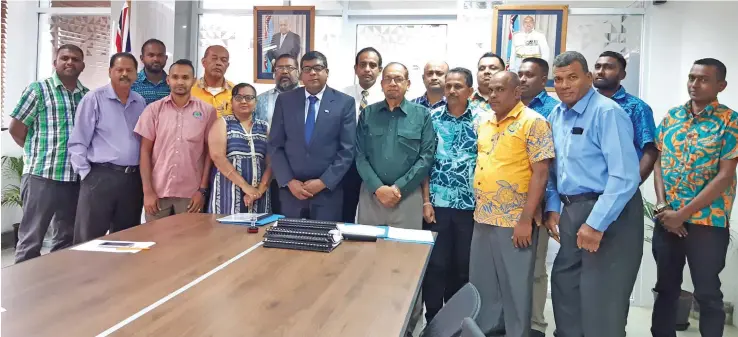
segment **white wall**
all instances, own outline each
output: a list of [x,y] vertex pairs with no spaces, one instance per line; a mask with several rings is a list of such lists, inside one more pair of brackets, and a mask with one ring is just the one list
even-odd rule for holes
[[[652,106],[657,124],[662,120],[669,108],[685,103],[689,99],[686,88],[688,72],[693,62],[698,59],[708,57],[716,58],[725,63],[728,69],[728,87],[719,97],[720,102],[738,110],[738,46],[732,32],[738,31],[738,23],[735,19],[735,15],[738,11],[738,2],[688,1],[670,1],[663,5],[647,8],[645,40],[646,46],[644,65],[644,82],[643,99]],[[738,306],[738,233],[735,226],[732,230],[734,242],[730,244],[725,269],[721,274],[722,288],[726,300]],[[650,289],[655,283],[655,267],[650,251],[650,245],[645,245],[642,269],[643,276],[642,298],[651,298]],[[655,200],[652,181],[644,183],[642,190],[647,199]],[[692,291],[693,287],[688,270],[685,270],[683,289]],[[734,205],[732,212],[734,219],[738,214],[738,205]],[[738,321],[738,315],[734,315],[734,322]]]

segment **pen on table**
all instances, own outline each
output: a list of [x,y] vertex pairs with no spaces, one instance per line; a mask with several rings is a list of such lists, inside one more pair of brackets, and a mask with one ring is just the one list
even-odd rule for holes
[[142,250],[149,250],[149,248],[147,247],[137,247],[139,248],[133,247],[119,247],[115,250],[135,251]]

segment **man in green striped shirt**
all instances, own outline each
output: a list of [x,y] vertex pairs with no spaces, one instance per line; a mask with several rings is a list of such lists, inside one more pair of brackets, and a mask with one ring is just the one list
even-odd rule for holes
[[78,79],[80,74],[85,68],[83,51],[77,46],[68,44],[60,47],[57,51],[54,63],[55,72],[50,78],[30,84],[22,94],[19,102],[11,114],[10,134],[16,143],[24,148],[24,169],[21,184],[21,196],[23,203],[23,215],[19,229],[15,259],[17,263],[39,256],[44,237],[53,217],[53,234],[51,251],[62,249],[72,244],[79,188],[78,176],[73,170],[69,158],[67,142],[73,127],[76,108],[82,98],[89,90],[80,83]]

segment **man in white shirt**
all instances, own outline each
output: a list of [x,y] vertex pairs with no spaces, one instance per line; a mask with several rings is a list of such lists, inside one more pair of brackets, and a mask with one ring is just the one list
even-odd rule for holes
[[523,31],[515,32],[512,38],[513,49],[511,53],[509,64],[510,68],[509,70],[513,72],[517,72],[524,58],[535,57],[548,61],[549,54],[550,50],[545,35],[535,29],[535,19],[531,16],[526,16],[523,20]]
[[[380,53],[373,47],[367,47],[360,50],[356,56],[354,70],[359,82],[344,89],[343,92],[355,98],[357,112],[357,122],[359,116],[363,111],[366,106],[384,100],[384,96],[381,86],[377,83],[377,79],[382,70],[382,58]],[[344,189],[343,221],[349,223],[354,223],[356,218],[356,213],[362,180],[358,173],[354,162],[344,177],[342,184]]]

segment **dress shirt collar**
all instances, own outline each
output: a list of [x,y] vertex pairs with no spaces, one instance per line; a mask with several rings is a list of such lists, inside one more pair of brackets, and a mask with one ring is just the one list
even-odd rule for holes
[[531,102],[537,100],[542,103],[543,103],[545,99],[549,96],[546,90],[544,89],[531,100]]
[[[114,89],[111,83],[109,83],[104,86],[105,97],[112,100],[116,100],[120,102],[120,99]],[[137,95],[131,95],[130,93],[132,92],[130,88],[129,89],[129,93],[128,99],[126,104],[128,104],[132,102],[137,102],[138,100],[136,96]]]
[[[571,109],[580,114],[583,114],[595,92],[594,88],[591,87],[588,91]],[[566,104],[562,102],[561,104],[566,108]]]
[[[398,108],[402,112],[406,114],[411,103],[405,98],[404,97]],[[393,110],[390,110],[386,99],[381,102],[380,110],[385,110],[389,112],[393,112]],[[394,109],[397,110],[397,108]]]
[[479,92],[480,91],[476,90],[475,91],[471,99],[473,100],[477,100],[486,102],[488,100],[482,96]]
[[427,92],[420,97],[420,100],[425,102],[425,105],[430,106],[432,106],[441,103],[441,102],[445,104],[447,103],[446,97],[444,96],[442,96],[441,100],[437,102],[433,103],[430,102],[427,95]]
[[517,119],[522,111],[527,107],[521,102],[523,101],[519,101],[506,116],[501,121],[497,121],[496,113],[495,115],[493,112],[488,120],[491,123],[495,124],[499,124],[506,120],[507,119]]
[[[172,96],[171,94],[161,99],[164,104],[168,104],[167,103],[176,108],[179,108],[173,100]],[[190,95],[188,99],[188,101],[182,108],[186,106],[187,106],[193,102],[195,98],[191,95]]]
[[326,84],[321,90],[321,91],[314,95],[310,94],[305,87],[304,93],[305,91],[305,95],[306,101],[309,97],[310,96],[315,96],[318,98],[318,102],[322,101],[322,97],[326,90],[327,86]]
[[[206,89],[208,87],[206,83],[205,84],[204,76],[197,80],[196,86],[202,89]],[[223,85],[224,91],[231,91],[234,85],[233,83],[224,78],[224,87]]]
[[688,100],[684,106],[685,110],[692,116],[700,116],[704,114],[709,116],[717,110],[720,104],[718,100],[716,100],[707,105],[703,110],[695,113],[692,110],[692,100]]
[[613,94],[612,99],[615,100],[620,100],[625,98],[627,93],[623,86],[620,86],[617,91]]
[[[51,78],[52,83],[54,87],[61,87],[66,90],[66,88],[63,83],[58,76],[58,75],[55,71]],[[84,91],[85,87],[83,86],[79,80],[77,80],[76,87],[74,91],[74,93]]]
[[443,109],[443,115],[455,120],[473,120],[473,112],[472,105],[470,101],[471,100],[467,100],[467,104],[464,112],[461,116],[457,117],[452,114],[451,113],[448,104],[445,105],[441,107],[439,107],[439,109]]
[[167,77],[167,73],[165,71],[161,71],[163,72],[163,76],[161,81],[157,83],[152,82],[147,78],[145,70],[142,69],[137,75],[137,81],[142,82],[147,82],[151,84],[152,86],[156,86],[166,82]]

